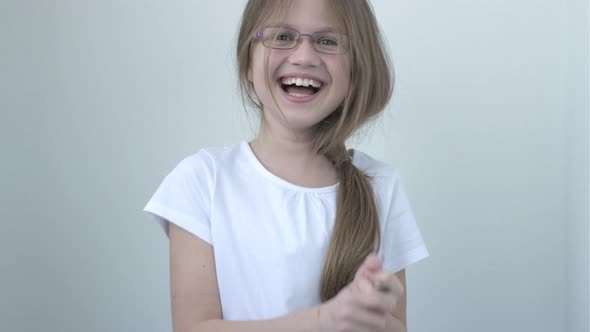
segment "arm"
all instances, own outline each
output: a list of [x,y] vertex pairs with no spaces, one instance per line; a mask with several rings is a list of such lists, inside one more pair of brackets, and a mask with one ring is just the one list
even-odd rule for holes
[[394,309],[387,319],[387,331],[396,332],[407,332],[406,310],[407,302],[406,280],[405,269],[402,270],[394,274],[399,278],[399,279],[403,286],[404,292],[403,292]]
[[176,332],[205,332],[209,331],[224,332],[250,332],[284,331],[289,332],[312,332],[317,330],[318,318],[318,306],[300,310],[272,320],[247,321],[223,321],[212,246],[206,242],[174,224],[169,222],[170,259],[171,301],[173,329]]

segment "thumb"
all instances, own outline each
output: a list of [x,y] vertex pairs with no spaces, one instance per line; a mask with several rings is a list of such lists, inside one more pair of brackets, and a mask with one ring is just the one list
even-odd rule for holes
[[374,289],[373,285],[369,280],[365,278],[361,278],[358,283],[358,287],[361,292],[367,294],[371,293]]
[[381,271],[383,266],[380,258],[376,254],[372,253],[367,256],[364,261],[358,269],[355,275],[355,279],[360,276],[365,277],[372,281],[373,281],[372,275],[377,273]]
[[364,266],[368,271],[373,272],[377,272],[381,270],[382,268],[382,262],[380,258],[375,254],[371,252],[366,258],[362,266]]
[[375,290],[374,289],[374,285],[373,284],[366,276],[358,275],[352,283],[351,285],[351,289],[355,292],[365,293],[366,294],[370,293]]

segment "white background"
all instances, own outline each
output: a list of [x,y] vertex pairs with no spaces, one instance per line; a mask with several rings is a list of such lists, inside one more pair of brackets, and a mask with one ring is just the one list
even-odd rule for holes
[[[171,331],[167,237],[141,210],[164,176],[183,158],[203,147],[229,144],[252,136],[255,120],[248,121],[237,93],[233,57],[238,23],[244,1],[88,1],[60,0],[50,1],[0,0],[0,175],[1,228],[0,237],[0,331]],[[385,115],[352,145],[399,168],[403,178],[431,257],[408,268],[408,321],[410,331],[483,331],[588,332],[588,112],[589,12],[586,0],[406,1],[374,0],[374,7],[387,39],[397,74],[396,93]]]

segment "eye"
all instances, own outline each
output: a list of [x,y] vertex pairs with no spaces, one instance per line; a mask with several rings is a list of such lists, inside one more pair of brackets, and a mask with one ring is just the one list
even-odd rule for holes
[[319,37],[316,42],[321,45],[326,46],[337,46],[338,44],[338,43],[337,39],[329,37]]
[[290,41],[294,40],[294,36],[291,34],[287,32],[283,32],[276,34],[275,39],[275,40],[280,41]]

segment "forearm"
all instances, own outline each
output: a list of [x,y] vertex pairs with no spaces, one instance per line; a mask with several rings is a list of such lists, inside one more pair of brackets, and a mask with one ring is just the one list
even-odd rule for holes
[[[266,320],[239,321],[219,320],[211,320],[200,323],[191,330],[191,332],[274,332],[278,331],[291,332],[317,332],[318,328],[318,310],[319,306],[308,307],[274,319]],[[184,332],[182,331],[174,331],[177,332]]]
[[[219,332],[273,332],[277,331],[288,332],[318,332],[318,306],[308,308],[299,310],[284,316],[269,320],[236,321],[218,320],[212,320],[203,322],[194,327],[190,332],[208,332],[212,331]],[[387,318],[387,331],[392,332],[407,332],[406,326],[398,319],[390,314]]]

